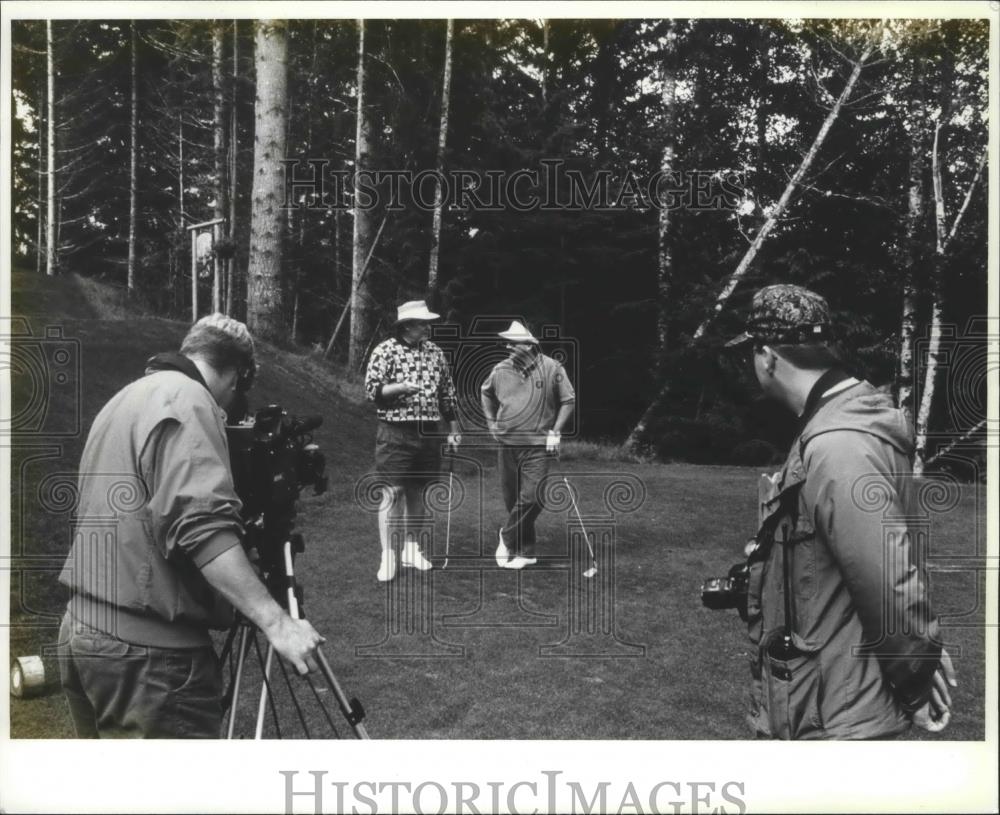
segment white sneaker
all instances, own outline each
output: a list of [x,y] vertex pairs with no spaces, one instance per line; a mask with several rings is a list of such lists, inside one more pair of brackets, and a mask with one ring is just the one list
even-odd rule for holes
[[518,555],[505,564],[505,568],[512,569],[520,569],[537,564],[537,558],[529,558]]
[[498,566],[505,567],[510,559],[510,551],[503,540],[502,527],[498,531],[498,537],[499,543],[495,555]]
[[424,571],[432,569],[432,563],[425,558],[421,552],[416,542],[411,541],[405,544],[402,555],[402,566],[409,567]]
[[377,574],[377,580],[381,582],[386,582],[390,581],[395,577],[397,568],[396,555],[394,551],[390,549],[384,549],[382,552],[381,562]]

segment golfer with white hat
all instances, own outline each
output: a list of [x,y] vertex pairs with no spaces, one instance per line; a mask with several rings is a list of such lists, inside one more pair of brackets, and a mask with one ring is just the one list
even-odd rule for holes
[[446,358],[440,347],[429,341],[430,323],[440,316],[429,311],[424,301],[410,301],[398,306],[395,335],[376,346],[369,360],[365,380],[366,395],[376,404],[378,419],[375,454],[376,469],[389,485],[384,491],[379,511],[379,528],[382,552],[377,578],[381,583],[391,580],[396,576],[397,560],[392,531],[401,529],[403,533],[402,565],[424,571],[433,568],[420,549],[415,530],[419,518],[424,515],[423,492],[425,486],[441,469],[441,421],[447,421],[451,429],[446,441],[453,451],[460,442],[456,392]]
[[504,501],[509,516],[498,532],[497,563],[504,568],[519,569],[535,564],[535,522],[543,507],[539,486],[548,473],[551,461],[558,452],[562,429],[572,416],[575,405],[575,392],[562,364],[540,352],[538,341],[520,321],[513,321],[508,329],[498,335],[506,341],[510,356],[495,366],[481,387],[481,403],[492,437],[500,443],[498,465]]

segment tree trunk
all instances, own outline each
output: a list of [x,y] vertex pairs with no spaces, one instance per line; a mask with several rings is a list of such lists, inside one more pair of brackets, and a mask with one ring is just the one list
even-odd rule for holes
[[874,46],[869,45],[854,66],[852,72],[839,97],[827,116],[812,145],[783,191],[782,195],[718,297],[712,312],[699,326],[693,336],[694,341],[699,339],[718,315],[755,258],[761,246],[787,208],[796,189],[808,171],[839,114],[845,102],[849,99],[855,85],[867,61],[874,51]]
[[[874,51],[874,45],[867,44],[860,58],[855,63],[851,74],[841,93],[795,173],[786,186],[782,195],[721,292],[710,315],[701,323],[693,335],[692,341],[700,339],[724,306],[756,256],[760,248],[788,206],[793,194],[812,164],[843,106],[850,96],[863,68]],[[644,437],[649,423],[660,407],[669,391],[669,383],[665,382],[646,409],[622,447],[628,452],[636,453]]]
[[925,368],[925,374],[915,428],[915,445],[914,474],[918,476],[923,474],[926,456],[926,446],[930,415],[933,402],[940,352],[941,330],[941,282],[942,268],[947,239],[946,215],[939,153],[941,122],[945,115],[944,109],[935,125],[931,157],[932,165],[932,184],[935,206],[935,251],[932,264],[930,287],[932,299],[928,347]]
[[44,131],[41,120],[44,116],[45,104],[45,84],[40,81],[38,91],[39,98],[38,107],[40,120],[37,129],[37,158],[38,184],[36,200],[36,224],[37,228],[36,245],[36,273],[40,275],[43,267],[44,225],[45,219],[43,206],[45,178],[45,164]]
[[911,83],[911,98],[909,114],[910,140],[908,206],[903,264],[904,273],[897,387],[897,406],[903,410],[911,427],[914,417],[913,402],[914,372],[914,340],[916,332],[918,301],[918,270],[921,259],[925,256],[920,247],[925,209],[923,180],[925,168],[926,138],[922,118],[926,111],[920,58],[916,56]]
[[365,261],[371,241],[373,217],[370,211],[357,205],[358,174],[364,167],[370,153],[370,125],[365,107],[365,20],[359,20],[357,83],[357,109],[355,163],[355,190],[354,213],[350,336],[348,356],[348,365],[355,370],[359,367],[373,331],[374,315],[369,281],[365,279]]
[[[238,22],[233,20],[233,58],[231,81],[230,135],[229,144],[229,216],[227,226],[227,237],[231,246],[235,246],[235,233],[237,186],[238,133],[237,86],[239,72],[238,57]],[[226,280],[226,295],[225,314],[232,316],[235,297],[234,290],[237,284],[236,265],[236,252],[226,262],[227,271]]]
[[[213,219],[224,219],[226,214],[226,187],[224,154],[225,146],[223,53],[224,45],[222,23],[214,20],[212,28],[213,138],[213,166],[214,196]],[[212,307],[213,312],[220,312],[223,308],[222,271],[220,259],[217,254],[213,256],[213,274]]]
[[55,146],[54,91],[54,66],[52,20],[46,20],[47,96],[47,120],[46,127],[47,139],[46,156],[47,178],[45,238],[46,242],[46,275],[53,276],[56,270],[56,220],[55,188],[56,176]]
[[283,228],[283,175],[280,161],[285,155],[285,129],[287,90],[287,22],[279,20],[256,20],[255,25],[255,57],[256,79],[255,123],[250,248],[248,273],[247,316],[249,329],[260,338],[275,341],[284,337],[282,310],[282,292],[280,282]]
[[932,153],[932,174],[935,205],[935,229],[936,245],[931,272],[931,284],[932,300],[929,342],[925,370],[925,377],[915,427],[915,438],[916,454],[914,464],[914,473],[922,476],[926,462],[926,444],[935,388],[935,380],[940,357],[941,331],[941,302],[943,265],[951,242],[955,236],[984,171],[988,149],[983,150],[976,171],[950,229],[946,229],[946,216],[939,155],[939,133],[941,125],[939,119],[935,131]]
[[[657,286],[658,291],[657,334],[658,369],[662,376],[668,345],[670,302],[672,275],[672,255],[670,239],[671,209],[664,201],[658,212],[658,253]],[[666,36],[665,52],[661,63],[662,79],[661,97],[664,119],[663,133],[664,139],[660,168],[666,178],[673,171],[675,160],[676,77],[676,22],[671,20]]]
[[127,279],[127,291],[130,296],[134,293],[135,287],[136,238],[137,202],[137,107],[138,101],[137,78],[137,55],[136,50],[137,40],[134,21],[130,21],[131,77],[131,100],[129,208]]
[[548,103],[548,78],[549,56],[549,20],[544,18],[541,22],[543,39],[542,52],[541,79],[540,84],[543,113],[547,107]]
[[443,194],[441,179],[444,169],[449,114],[452,67],[452,51],[454,20],[447,19],[445,55],[437,159],[437,168],[438,178],[436,184],[432,229],[432,238],[427,287],[432,296],[438,290],[438,268],[442,222]]
[[185,249],[187,242],[185,228],[185,193],[183,112],[178,112],[178,208],[179,214],[177,230],[177,269],[174,293],[174,301],[179,310],[184,308],[184,291],[182,271],[185,267]]

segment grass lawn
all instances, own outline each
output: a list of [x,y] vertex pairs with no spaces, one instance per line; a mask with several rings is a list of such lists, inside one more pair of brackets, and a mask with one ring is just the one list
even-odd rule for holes
[[[314,437],[327,456],[330,490],[322,496],[302,496],[297,525],[307,540],[297,566],[308,615],[328,640],[327,654],[343,687],[366,705],[368,733],[377,738],[472,738],[740,739],[750,735],[743,721],[748,674],[746,633],[735,612],[712,612],[701,607],[698,590],[704,577],[725,574],[752,530],[758,471],[750,468],[620,463],[576,458],[556,465],[554,473],[570,478],[585,523],[597,542],[599,574],[588,582],[581,574],[591,563],[567,503],[539,520],[540,568],[519,574],[494,567],[495,529],[504,517],[492,451],[469,446],[456,464],[448,566],[444,570],[446,517],[439,511],[426,541],[439,567],[425,575],[405,569],[393,584],[377,584],[378,538],[370,497],[374,412],[356,390],[315,359],[264,347],[254,404],[280,403],[293,413],[325,416]],[[140,374],[148,355],[177,347],[187,325],[153,318],[99,319],[71,279],[50,280],[14,273],[14,312],[28,319],[34,338],[45,337],[45,326],[59,326],[81,365],[68,365],[68,380],[39,395],[40,379],[15,369],[14,412],[26,431],[15,437],[11,472],[13,571],[10,640],[12,655],[36,654],[53,641],[66,596],[55,580],[70,539],[70,509],[56,486],[72,478],[92,416],[119,387]],[[945,732],[926,739],[983,739],[984,730],[983,572],[970,569],[932,573],[934,597],[959,674],[953,721]],[[961,565],[962,556],[981,566],[985,545],[985,489],[963,484],[956,505],[935,515],[928,534],[932,561]],[[35,699],[11,700],[11,736],[61,738],[73,735],[64,699],[56,689]],[[280,679],[277,702],[285,737],[304,736]],[[314,697],[300,693],[308,724],[316,735],[328,735]],[[21,342],[27,372],[32,355],[52,353],[26,339]],[[254,712],[241,706],[240,729],[247,734]],[[250,664],[248,686],[259,687],[258,668]],[[334,722],[344,735],[343,721],[334,710]]]

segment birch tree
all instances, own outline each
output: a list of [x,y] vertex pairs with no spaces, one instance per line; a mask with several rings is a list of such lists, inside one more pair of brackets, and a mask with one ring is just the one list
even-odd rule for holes
[[283,339],[286,333],[282,325],[282,292],[280,279],[284,214],[283,207],[283,175],[280,161],[285,155],[287,80],[287,33],[285,20],[257,20],[255,24],[255,58],[256,80],[254,152],[247,304],[248,327],[255,334],[267,340]]
[[127,291],[132,294],[135,288],[137,194],[137,133],[138,111],[137,42],[135,22],[130,21],[131,89],[130,146],[129,204],[127,279]]
[[911,82],[912,95],[908,115],[910,155],[908,164],[909,170],[904,255],[902,311],[899,353],[897,404],[905,413],[909,422],[913,421],[913,404],[914,370],[913,347],[917,324],[918,297],[917,286],[917,268],[922,258],[920,247],[925,213],[924,188],[924,175],[926,163],[926,127],[921,119],[926,110],[922,91],[923,79],[920,69],[921,57],[915,56]]
[[693,336],[694,341],[700,339],[714,320],[723,309],[726,303],[750,267],[761,247],[786,211],[794,195],[813,163],[833,125],[839,116],[844,104],[848,101],[865,66],[875,51],[875,43],[868,43],[859,58],[853,62],[851,74],[840,94],[829,112],[809,149],[775,205],[768,214],[767,218],[717,298],[710,315],[698,326]]
[[957,232],[984,170],[987,156],[986,148],[982,153],[974,176],[967,190],[960,208],[949,230],[948,226],[941,169],[939,143],[942,123],[940,119],[935,125],[932,153],[932,177],[935,208],[935,252],[933,261],[931,287],[932,299],[928,346],[920,403],[915,425],[915,446],[914,475],[923,475],[927,456],[927,442],[928,430],[935,393],[936,378],[940,362],[943,268],[949,245]]
[[[698,327],[691,338],[693,342],[698,341],[722,310],[736,288],[747,272],[763,244],[787,209],[795,192],[803,181],[845,104],[850,98],[863,70],[876,51],[875,38],[869,33],[858,58],[851,61],[852,67],[850,75],[841,92],[830,109],[812,144],[787,184],[781,196],[770,212],[734,271],[729,277],[718,296],[711,312]],[[660,408],[669,391],[669,383],[664,383],[635,426],[624,443],[624,449],[633,454],[637,451],[647,431],[649,423]]]
[[56,217],[55,200],[56,178],[55,139],[55,111],[54,107],[55,87],[55,72],[54,63],[52,21],[46,20],[46,74],[47,80],[46,157],[47,180],[45,226],[45,240],[46,274],[53,277],[56,267]]
[[[660,169],[666,179],[674,170],[676,147],[675,126],[677,101],[676,96],[677,83],[676,66],[677,34],[675,21],[670,21],[665,35],[664,52],[660,65],[661,75],[661,98],[664,121],[663,126],[664,142],[661,156]],[[658,211],[658,254],[657,287],[658,293],[657,332],[659,359],[664,359],[668,346],[668,339],[672,273],[672,258],[670,230],[672,213],[669,205],[662,205]]]
[[432,238],[428,276],[428,289],[432,292],[436,291],[438,284],[438,270],[443,208],[442,179],[444,168],[448,126],[452,69],[452,52],[454,23],[453,19],[447,19],[444,69],[442,87],[441,109],[437,153],[437,176],[432,227]]
[[357,193],[359,186],[359,174],[363,169],[370,153],[370,124],[365,99],[365,22],[362,18],[358,23],[358,43],[357,88],[354,187],[355,193],[353,211],[354,220],[353,235],[352,278],[348,364],[353,369],[360,368],[373,328],[373,311],[370,283],[366,276],[366,259],[371,242],[373,217],[369,209],[361,206]]

